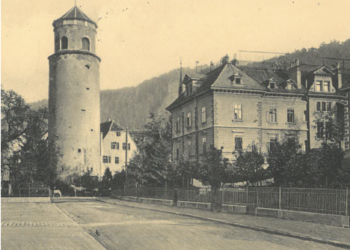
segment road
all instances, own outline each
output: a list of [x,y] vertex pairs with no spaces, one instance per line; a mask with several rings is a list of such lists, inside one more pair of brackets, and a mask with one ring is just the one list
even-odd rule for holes
[[206,221],[166,213],[150,211],[142,209],[125,207],[92,200],[60,200],[62,201],[54,204],[79,226],[91,235],[102,245],[107,249],[140,249],[144,250],[151,249],[242,249],[340,249],[335,247],[302,240],[233,227]]

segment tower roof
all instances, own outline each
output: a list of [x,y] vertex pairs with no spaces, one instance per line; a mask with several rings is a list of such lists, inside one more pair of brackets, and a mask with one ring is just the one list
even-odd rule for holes
[[93,24],[97,27],[96,23],[93,21],[85,14],[76,6],[75,6],[68,11],[68,12],[58,19],[54,21],[54,23],[61,20],[75,20],[73,19],[81,20],[89,22]]

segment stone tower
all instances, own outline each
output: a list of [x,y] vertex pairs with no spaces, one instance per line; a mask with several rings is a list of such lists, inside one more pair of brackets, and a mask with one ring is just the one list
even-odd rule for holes
[[54,45],[55,53],[49,57],[49,140],[55,140],[61,155],[58,167],[58,173],[61,179],[73,173],[82,173],[92,170],[92,174],[100,174],[100,95],[99,70],[100,58],[95,54],[96,44],[96,31],[97,27],[96,23],[86,16],[76,5],[60,18],[53,22],[54,32]]

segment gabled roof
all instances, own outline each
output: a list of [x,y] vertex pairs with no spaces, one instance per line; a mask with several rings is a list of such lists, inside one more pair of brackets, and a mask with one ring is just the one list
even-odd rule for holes
[[334,72],[329,69],[325,66],[322,66],[313,70],[309,71],[309,73],[311,73],[319,75],[334,75]]
[[58,19],[54,21],[54,23],[61,20],[75,20],[73,19],[81,20],[89,22],[93,24],[97,27],[96,23],[93,21],[86,15],[76,6],[75,6],[68,11],[68,12]]
[[113,120],[108,120],[105,122],[100,124],[100,132],[103,133],[103,139],[109,133],[107,132],[113,131],[115,132],[120,131],[124,131],[125,129]]

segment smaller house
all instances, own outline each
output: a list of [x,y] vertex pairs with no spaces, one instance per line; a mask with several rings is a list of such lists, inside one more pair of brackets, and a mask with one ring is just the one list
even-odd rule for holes
[[101,173],[102,177],[108,167],[112,173],[120,172],[125,169],[125,167],[136,153],[137,151],[137,147],[134,141],[129,132],[113,120],[108,119],[108,120],[100,125],[101,137]]

